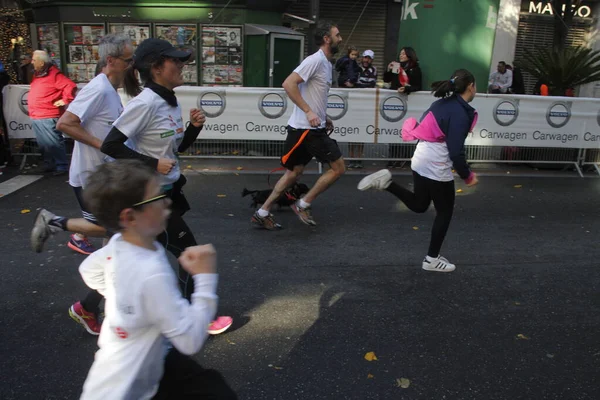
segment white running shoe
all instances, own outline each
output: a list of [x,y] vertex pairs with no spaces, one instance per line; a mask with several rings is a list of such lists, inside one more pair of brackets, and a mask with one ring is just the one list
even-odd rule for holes
[[392,175],[388,169],[383,169],[379,171],[369,175],[365,177],[361,180],[357,186],[358,190],[364,191],[370,189],[383,190],[387,189],[390,185],[392,181]]
[[445,258],[441,256],[434,258],[427,255],[423,261],[422,268],[427,271],[444,272],[451,272],[455,270],[456,266],[452,264]]

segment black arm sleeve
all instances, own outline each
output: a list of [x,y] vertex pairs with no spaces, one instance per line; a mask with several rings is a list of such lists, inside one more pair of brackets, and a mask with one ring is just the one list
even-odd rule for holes
[[422,73],[420,67],[416,66],[413,70],[413,72],[410,77],[410,84],[411,85],[406,88],[408,93],[410,93],[423,90],[422,89]]
[[156,171],[159,160],[139,153],[126,146],[125,143],[129,138],[116,128],[113,127],[102,144],[101,148],[101,152],[115,159],[137,159],[142,161],[151,167]]
[[181,143],[178,148],[178,152],[183,152],[189,148],[196,140],[203,127],[203,126],[199,127],[199,128],[190,123],[185,132],[184,137]]

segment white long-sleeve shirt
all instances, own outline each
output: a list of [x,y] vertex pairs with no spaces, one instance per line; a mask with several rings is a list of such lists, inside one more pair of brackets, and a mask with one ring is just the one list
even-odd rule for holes
[[491,74],[489,81],[489,85],[494,85],[499,86],[500,89],[504,91],[511,87],[513,79],[513,74],[511,70],[507,69],[503,75],[497,71]]
[[86,284],[101,293],[105,298],[105,316],[98,342],[99,348],[84,385],[81,399],[91,400],[96,399],[151,399],[156,392],[163,373],[164,362],[169,342],[182,353],[190,355],[199,351],[207,337],[207,329],[216,312],[217,302],[216,290],[217,274],[198,274],[193,276],[195,288],[191,304],[181,296],[175,275],[167,259],[164,248],[156,241],[154,250],[145,249],[124,241],[121,234],[113,235],[107,246],[90,255],[81,265],[79,270]]

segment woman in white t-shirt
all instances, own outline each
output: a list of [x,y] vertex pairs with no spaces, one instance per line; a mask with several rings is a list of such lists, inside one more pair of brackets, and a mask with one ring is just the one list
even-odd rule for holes
[[[193,234],[182,217],[190,208],[182,190],[187,180],[181,173],[177,155],[191,146],[197,138],[205,121],[205,115],[198,109],[190,109],[190,125],[184,130],[182,112],[173,89],[184,84],[182,70],[185,62],[191,57],[190,53],[178,50],[165,40],[151,38],[143,41],[137,48],[133,56],[133,65],[126,75],[124,81],[125,92],[133,99],[127,103],[122,114],[114,123],[101,148],[102,152],[116,159],[138,159],[161,173],[163,190],[171,198],[173,211],[169,219],[167,229],[156,239],[177,258],[187,248],[197,244]],[[232,325],[232,317],[219,317],[209,325],[209,334],[220,334]],[[193,282],[185,270],[179,266],[179,276],[183,295],[189,300],[193,291]],[[143,90],[139,85],[137,72],[145,86]]]
[[465,69],[459,69],[447,80],[432,83],[433,95],[438,98],[423,115],[419,124],[414,118],[407,119],[402,128],[402,137],[404,141],[419,140],[411,161],[414,183],[414,193],[392,181],[392,176],[388,169],[381,170],[362,179],[358,186],[358,190],[376,189],[389,191],[401,200],[411,210],[418,213],[425,213],[432,201],[436,210],[436,217],[434,221],[429,248],[422,265],[423,270],[442,272],[452,272],[456,267],[439,253],[449,227],[453,213],[455,198],[454,178],[452,168],[470,187],[479,181],[466,162],[464,144],[468,134],[473,128],[477,120],[477,111],[469,105],[476,95],[476,87],[474,75]]

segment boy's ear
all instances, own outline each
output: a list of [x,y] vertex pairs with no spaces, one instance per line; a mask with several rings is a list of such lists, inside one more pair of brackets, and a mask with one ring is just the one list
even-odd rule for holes
[[129,227],[131,224],[135,219],[132,208],[129,208],[122,210],[119,216],[119,221],[121,226],[125,228]]

